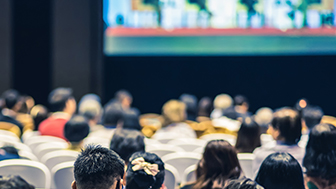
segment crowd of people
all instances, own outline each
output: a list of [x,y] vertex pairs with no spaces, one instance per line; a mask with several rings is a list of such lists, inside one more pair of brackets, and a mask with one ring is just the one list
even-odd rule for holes
[[[237,137],[234,143],[224,139],[215,139],[208,141],[203,150],[202,157],[197,164],[195,181],[188,183],[182,183],[179,187],[183,189],[231,189],[235,188],[262,189],[331,189],[336,188],[336,129],[334,123],[336,119],[331,116],[325,116],[321,108],[310,104],[306,99],[301,99],[292,107],[283,107],[273,110],[266,107],[261,108],[254,114],[249,111],[249,103],[246,97],[242,95],[238,95],[233,98],[227,94],[220,94],[213,101],[208,96],[199,100],[191,94],[182,94],[178,100],[170,100],[163,105],[162,114],[144,114],[140,115],[140,111],[132,106],[133,97],[127,90],[119,90],[112,99],[102,107],[100,97],[94,94],[88,94],[82,97],[78,104],[72,94],[72,90],[68,88],[57,88],[52,91],[48,97],[49,109],[42,105],[35,105],[32,97],[20,95],[16,90],[7,90],[1,97],[0,129],[11,131],[20,137],[26,133],[34,130],[41,135],[58,137],[68,142],[67,150],[79,151],[79,155],[74,164],[74,176],[75,180],[72,184],[72,189],[122,189],[164,189],[165,169],[165,163],[158,155],[146,151],[146,140],[157,140],[171,136],[175,138],[198,138],[214,133],[223,133]],[[0,179],[0,188],[35,188],[18,176],[11,176],[3,175]],[[249,153],[255,156],[252,169],[254,174],[253,178],[247,178],[238,159],[239,153]],[[0,150],[0,160],[20,158],[17,149],[11,146],[3,146]],[[96,136],[110,138],[109,148],[98,145],[84,145],[84,139]],[[272,137],[268,142],[262,140],[264,136]]]

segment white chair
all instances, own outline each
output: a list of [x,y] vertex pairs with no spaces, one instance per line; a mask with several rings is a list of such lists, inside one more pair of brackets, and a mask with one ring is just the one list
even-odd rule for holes
[[[178,152],[174,153],[168,154],[161,158],[163,162],[169,164],[173,166],[178,170],[179,174],[179,175],[183,175],[185,171],[188,167],[192,165],[196,165],[198,163],[202,156],[201,154],[190,152]],[[179,183],[184,182],[184,178],[180,178],[176,181]]]
[[200,139],[207,141],[209,141],[219,139],[223,139],[227,141],[233,146],[235,146],[237,137],[229,134],[219,133],[212,133],[214,134],[209,134],[201,136]]
[[49,169],[50,170],[55,166],[58,164],[65,162],[71,161],[75,161],[78,156],[79,152],[68,150],[60,150],[56,151],[50,152],[46,154],[42,157],[41,162],[45,164]]
[[20,139],[17,135],[10,131],[6,130],[0,129],[0,138],[3,139],[8,139],[20,142]]
[[199,147],[194,150],[192,152],[196,153],[203,154],[204,150],[205,147]]
[[111,140],[106,138],[100,137],[96,137],[90,136],[92,137],[88,137],[84,139],[84,146],[90,145],[92,144],[96,145],[100,145],[104,147],[109,148],[110,144],[110,142]]
[[192,165],[190,166],[185,170],[183,178],[184,178],[184,182],[186,183],[196,181],[196,171],[197,165]]
[[42,157],[46,154],[53,151],[66,149],[68,146],[68,144],[63,142],[50,142],[46,143],[43,143],[38,145],[35,149],[35,153],[38,159],[41,160]]
[[254,172],[253,174],[252,164],[255,157],[255,155],[251,153],[238,153],[238,159],[241,167],[246,177],[252,179],[253,181]]
[[180,139],[175,139],[168,142],[168,144],[175,145],[180,147],[184,149],[185,151],[190,152],[194,151],[196,148],[203,147],[203,148],[205,147],[207,142],[204,140],[195,139],[191,138],[178,138]]
[[174,166],[167,164],[165,164],[165,175],[164,184],[167,188],[168,189],[175,189],[177,185],[177,180],[181,179],[180,178],[179,174],[177,170]]
[[26,139],[26,141],[24,143],[29,146],[32,150],[34,153],[34,150],[39,144],[53,142],[60,142],[67,143],[66,141],[61,138],[50,136],[33,136],[30,138]]
[[22,135],[21,138],[24,143],[25,143],[28,138],[28,141],[31,137],[36,136],[40,136],[40,133],[38,131],[34,131],[28,130],[29,131],[25,131]]
[[[161,132],[163,133],[157,133],[153,136],[153,140],[154,139],[158,141],[163,144],[167,144],[168,142],[177,138],[181,138],[181,135],[178,133],[168,133],[170,134],[165,133]],[[187,138],[189,137],[184,137]],[[192,138],[191,136],[190,138]]]
[[152,153],[154,153],[160,157],[162,157],[168,154],[178,152],[182,152],[186,151],[182,148],[174,145],[162,144],[154,144],[146,146],[146,151]]
[[12,141],[1,141],[0,139],[0,146],[5,146],[7,145],[15,147],[17,150],[22,151],[27,151],[32,152],[30,148],[26,145],[20,142]]
[[72,161],[68,162],[61,163],[53,167],[51,171],[53,180],[53,188],[58,189],[64,189],[71,188],[71,185],[74,180],[74,171],[73,173],[74,167],[74,162]]
[[18,153],[21,158],[30,160],[34,161],[38,161],[38,159],[32,152],[28,151],[21,150],[23,151],[19,151]]
[[274,141],[274,140],[272,136],[273,135],[265,134],[261,134],[260,138],[261,144],[262,145],[264,145],[270,142]]
[[47,167],[43,164],[42,163],[28,160],[16,159],[13,159],[9,160],[5,160],[0,162],[0,175],[19,175],[29,183],[33,185],[37,188],[43,188],[47,189],[50,188],[51,179],[50,172]]
[[144,140],[146,147],[147,145],[156,144],[161,144],[158,140],[154,139],[152,139],[145,137]]

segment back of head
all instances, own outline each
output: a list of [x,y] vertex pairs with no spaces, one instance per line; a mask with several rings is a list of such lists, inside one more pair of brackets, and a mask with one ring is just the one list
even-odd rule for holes
[[260,127],[252,118],[248,117],[245,118],[243,118],[242,123],[238,132],[237,140],[235,148],[240,152],[238,153],[252,153],[254,149],[260,146],[261,146],[260,135],[261,135],[261,131]]
[[124,175],[124,163],[122,159],[113,151],[103,147],[99,146],[87,146],[87,148],[79,155],[74,164],[74,171],[75,183],[78,189],[109,189],[116,184],[120,184],[120,179],[122,179]]
[[303,160],[303,165],[306,169],[306,175],[313,177],[317,177],[325,179],[332,179],[336,178],[336,127],[330,124],[322,123],[324,124],[319,124],[314,127],[311,131],[309,136],[309,140],[306,147],[306,152],[305,156]]
[[122,102],[125,98],[129,98],[131,99],[133,98],[131,94],[131,93],[126,90],[123,89],[118,91],[115,93],[115,99],[119,101],[120,102]]
[[127,164],[129,160],[133,153],[138,152],[145,152],[145,148],[144,137],[139,131],[126,129],[117,129],[114,133],[113,137],[112,137],[110,145],[110,149],[114,151],[119,154],[120,158],[121,157]]
[[317,106],[308,106],[308,107],[302,110],[302,118],[305,122],[306,125],[309,129],[310,131],[315,125],[319,124],[324,114],[321,108]]
[[271,123],[271,126],[278,131],[280,136],[279,137],[283,139],[285,143],[289,145],[296,144],[297,144],[301,137],[301,131],[302,127],[301,123],[301,119],[298,112],[293,109],[286,107],[280,109],[273,114],[273,119]]
[[222,110],[229,108],[227,107],[231,107],[233,105],[233,101],[230,95],[226,94],[220,94],[219,96],[218,94],[214,100],[214,107],[220,109],[224,109]]
[[130,162],[127,168],[126,179],[127,183],[126,184],[126,189],[160,189],[164,181],[165,172],[164,165],[163,161],[156,154],[144,152],[138,152],[133,154],[130,160]]
[[10,175],[8,176],[4,176],[0,175],[0,188],[3,189],[35,189],[35,187],[26,182],[24,179],[19,176],[14,176]]
[[103,116],[102,121],[103,125],[105,126],[109,125],[112,126],[116,126],[118,123],[122,118],[123,110],[120,103],[118,102],[113,102],[104,108]]
[[252,180],[248,178],[243,178],[245,179],[236,179],[229,181],[225,188],[223,189],[264,189],[263,187],[259,185],[254,181],[252,181]]
[[273,118],[273,110],[267,107],[263,107],[259,109],[258,109],[255,114],[254,119],[261,127],[268,127],[268,126],[271,122]]
[[212,98],[206,97],[202,97],[204,98],[201,98],[198,104],[198,116],[201,116],[210,117],[210,115],[213,109],[213,103],[211,99]]
[[134,129],[140,131],[141,129],[141,127],[139,121],[139,112],[131,108],[132,109],[125,110],[122,115],[123,127],[125,129]]
[[49,95],[48,100],[50,107],[50,109],[52,112],[63,111],[66,106],[66,104],[69,99],[73,99],[72,90],[73,89],[67,88],[55,88]]
[[247,105],[248,107],[249,103],[248,100],[245,96],[241,95],[236,95],[234,98],[234,105],[237,106]]
[[65,124],[64,131],[64,135],[67,140],[72,143],[78,143],[82,141],[85,137],[87,137],[90,131],[90,128],[88,123],[85,117],[80,115],[75,115]]
[[296,103],[294,107],[296,111],[297,110],[300,114],[301,112],[301,111],[309,106],[309,103],[307,99],[306,98],[302,98],[300,99],[296,102]]
[[100,117],[102,112],[102,108],[101,104],[97,101],[92,99],[88,99],[88,100],[83,101],[79,104],[78,113],[84,116],[89,120],[93,120],[96,119]]
[[15,89],[11,89],[6,91],[2,94],[2,99],[4,100],[4,104],[6,108],[10,109],[14,108],[15,105],[19,102],[21,97],[18,91],[14,90]]
[[180,101],[176,100],[170,100],[164,104],[162,110],[162,114],[165,119],[166,123],[163,125],[168,125],[168,124],[181,122],[185,121],[186,117],[186,107],[184,103]]
[[261,165],[255,180],[256,182],[265,188],[276,189],[304,189],[303,175],[301,167],[297,160],[293,156],[288,153],[282,152],[277,152],[270,155],[265,159]]
[[35,130],[38,130],[38,127],[41,122],[48,118],[48,113],[49,115],[48,109],[44,106],[39,104],[37,105],[36,105],[31,109],[30,114],[32,117],[34,121],[36,128],[35,126]]
[[185,103],[186,107],[186,109],[187,115],[189,120],[194,120],[196,119],[197,109],[197,97],[193,95],[189,94],[182,94],[179,99],[184,103]]

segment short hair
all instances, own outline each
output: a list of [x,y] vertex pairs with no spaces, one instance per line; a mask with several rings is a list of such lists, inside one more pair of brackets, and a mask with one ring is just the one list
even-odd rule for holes
[[86,137],[87,137],[90,131],[90,127],[85,117],[80,115],[75,115],[67,122],[66,123],[64,127],[64,135],[66,139],[70,142],[72,142],[77,143],[81,141]]
[[260,136],[261,134],[261,130],[259,125],[250,117],[245,117],[247,118],[243,118],[242,123],[238,132],[237,141],[235,146],[239,153],[251,153],[255,150],[254,149],[261,146]]
[[243,178],[245,179],[236,179],[232,180],[227,183],[225,188],[223,189],[264,189],[263,187],[259,185],[254,181],[248,178]]
[[187,119],[190,120],[195,120],[197,115],[196,116],[197,112],[197,101],[198,101],[196,96],[189,94],[182,94],[179,99],[186,105]]
[[268,156],[262,163],[256,177],[255,181],[259,184],[265,188],[278,189],[304,189],[303,173],[300,165],[296,159],[290,154],[285,152],[277,152]]
[[125,110],[122,115],[123,125],[122,129],[134,129],[139,131],[141,130],[141,126],[139,120],[139,111],[138,113],[137,109],[131,108],[126,110]]
[[213,103],[210,97],[205,97],[201,98],[198,104],[198,116],[201,116],[210,117],[210,115],[213,110]]
[[115,99],[119,101],[120,103],[123,99],[128,98],[133,99],[133,98],[130,92],[126,90],[122,89],[120,90],[118,90],[115,94]]
[[120,120],[122,119],[123,110],[120,103],[118,102],[113,102],[105,107],[104,110],[103,114],[102,123],[104,126],[109,125],[117,125]]
[[48,101],[50,106],[50,110],[53,112],[59,111],[63,111],[66,106],[67,101],[73,97],[72,93],[73,93],[71,88],[56,88],[50,93],[48,97]]
[[79,155],[74,164],[74,175],[76,183],[78,189],[108,189],[116,182],[120,182],[124,175],[124,161],[113,151],[107,148],[99,146],[92,146],[88,145]]
[[[143,152],[136,152],[138,153],[134,153],[130,159],[130,163],[128,165],[126,175],[126,189],[149,189],[147,188],[156,189],[160,189],[164,181],[165,173],[164,163],[163,162],[160,157],[153,153]],[[155,176],[147,173],[142,169],[134,171],[132,161],[138,158],[143,158],[145,162],[152,164],[157,164],[158,166],[158,171],[159,171]]]
[[110,143],[110,149],[114,151],[119,154],[120,158],[121,157],[127,164],[129,160],[133,153],[138,152],[145,152],[145,148],[144,137],[142,133],[136,130],[122,129],[117,129],[114,133]]
[[307,176],[323,178],[328,180],[336,177],[336,155],[335,157],[336,151],[336,128],[334,125],[323,123],[324,124],[319,124],[314,127],[311,131],[309,135],[309,139],[306,148],[306,152],[303,161],[303,165],[306,169]]
[[79,106],[78,110],[79,114],[80,114],[86,117],[87,119],[92,120],[96,118],[101,115],[102,111],[102,107],[100,103],[97,101],[92,99],[89,99],[82,101]]
[[170,100],[164,104],[162,108],[162,116],[164,117],[165,121],[166,122],[162,125],[166,126],[172,123],[177,123],[185,121],[186,117],[186,105],[182,102],[178,100]]
[[232,97],[230,95],[226,94],[220,94],[216,96],[213,103],[214,103],[214,107],[216,108],[225,109],[231,107],[233,103]]
[[244,96],[242,95],[236,95],[234,98],[234,105],[236,105],[240,106],[244,104],[244,103],[248,105],[249,105],[248,99]]
[[5,105],[8,109],[12,109],[20,100],[21,96],[20,96],[19,92],[13,89],[12,89],[5,91],[2,95],[2,97],[4,101]]
[[324,114],[321,108],[317,106],[308,106],[308,107],[302,110],[302,118],[305,122],[306,126],[311,130],[315,125],[319,124]]
[[273,110],[271,108],[265,107],[261,107],[263,108],[259,108],[256,112],[254,116],[254,120],[262,127],[266,127],[267,128],[271,122],[273,118]]
[[35,187],[29,183],[19,176],[15,176],[11,175],[7,176],[0,175],[0,188],[5,189],[35,189]]
[[299,113],[293,109],[291,108],[285,107],[278,110],[273,114],[273,118],[271,122],[271,126],[275,129],[276,129],[280,132],[280,136],[284,138],[285,139],[285,143],[289,145],[298,143],[301,137],[301,128],[302,130],[301,119]]

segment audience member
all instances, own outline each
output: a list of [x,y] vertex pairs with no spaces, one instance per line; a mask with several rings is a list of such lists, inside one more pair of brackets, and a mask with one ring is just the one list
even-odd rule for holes
[[123,110],[120,104],[118,103],[113,103],[105,107],[103,114],[102,123],[105,128],[114,129],[118,127],[121,127],[122,125],[121,121],[122,119]]
[[206,146],[204,150],[203,156],[198,164],[196,172],[196,182],[187,185],[181,188],[184,189],[188,189],[192,188],[201,189],[205,189],[220,188],[224,187],[227,180],[232,179],[237,179],[243,177],[243,173],[238,160],[236,150],[230,143],[224,140],[211,140]]
[[277,152],[270,155],[263,161],[256,177],[255,181],[266,189],[304,189],[303,173],[300,165],[296,159],[290,154],[285,152]]
[[38,127],[42,121],[43,122],[46,118],[47,119],[49,115],[49,111],[48,110],[45,106],[39,104],[37,105],[36,105],[31,109],[30,114],[32,117],[34,121],[35,126],[34,130],[38,130]]
[[83,96],[78,105],[78,112],[79,114],[84,116],[88,119],[90,127],[90,130],[93,132],[99,130],[103,128],[103,126],[98,124],[100,122],[103,110],[101,105],[100,102],[100,98],[96,95],[92,94],[88,94]]
[[243,178],[245,179],[236,179],[229,181],[224,189],[264,189],[263,187],[259,185],[254,181],[252,181],[252,180],[248,178]]
[[126,175],[126,189],[160,189],[163,184],[165,176],[165,170],[163,161],[156,154],[144,152],[135,152],[132,156],[128,165]]
[[15,176],[11,175],[7,176],[0,175],[0,188],[3,189],[35,189],[35,187],[27,182],[22,178],[19,176]]
[[306,108],[310,105],[307,99],[306,98],[302,98],[300,99],[296,102],[296,103],[294,107],[294,109],[298,111],[301,117],[302,110]]
[[64,135],[65,137],[69,142],[70,143],[67,149],[69,150],[80,151],[84,146],[83,141],[88,135],[90,131],[90,127],[85,117],[80,115],[75,115],[65,124],[64,129]]
[[142,128],[139,121],[139,116],[138,112],[134,111],[131,107],[131,109],[127,110],[124,111],[122,115],[122,128],[125,129],[132,129],[136,130],[141,131]]
[[232,107],[233,103],[232,97],[230,95],[226,94],[220,94],[218,95],[217,95],[213,102],[214,106],[214,110],[212,112],[210,116],[213,119],[218,118],[222,116],[223,116],[223,111],[228,108],[231,107]]
[[212,98],[206,97],[202,97],[204,98],[201,98],[198,104],[198,114],[197,121],[202,122],[200,121],[205,121],[209,120],[211,112],[213,111],[213,103],[211,99]]
[[84,150],[83,150],[76,160],[74,164],[74,174],[75,180],[72,184],[72,189],[122,189],[122,179],[124,176],[124,161],[113,151],[103,147],[99,146],[89,146]]
[[71,117],[75,112],[76,110],[76,102],[73,96],[72,95],[72,90],[69,88],[56,88],[49,94],[48,101],[49,102],[51,111],[54,112],[51,116],[42,122],[39,126],[39,131],[41,135],[46,135],[58,137],[67,140],[64,136],[64,128],[65,124]]
[[299,142],[301,135],[301,130],[302,128],[301,123],[301,119],[298,112],[290,108],[285,107],[280,109],[274,113],[273,119],[267,132],[270,133],[275,141],[268,143],[265,145],[255,149],[254,154],[255,154],[255,158],[253,162],[253,169],[255,173],[260,166],[263,160],[270,154],[276,152],[287,152],[294,156],[301,164],[304,154],[304,148],[300,148],[297,144]]
[[273,118],[273,110],[267,107],[262,107],[257,110],[254,116],[254,119],[258,124],[261,128],[261,133],[266,133],[267,130]]
[[234,102],[235,110],[238,114],[238,117],[249,117],[253,115],[248,111],[249,109],[249,104],[248,100],[245,96],[241,95],[236,95],[234,98]]
[[114,134],[111,140],[110,147],[110,149],[114,151],[125,161],[126,165],[128,165],[129,159],[132,155],[133,153],[138,152],[145,152],[145,148],[144,137],[142,133],[138,131],[134,130],[122,129],[117,129]]
[[186,105],[186,109],[187,117],[186,119],[192,121],[196,121],[197,113],[197,97],[193,95],[189,94],[182,94],[179,99],[182,102]]
[[12,146],[6,145],[0,148],[0,161],[10,159],[20,159],[20,155],[18,154],[18,150],[14,147]]
[[322,123],[315,126],[311,131],[309,135],[309,140],[306,147],[306,152],[303,161],[303,165],[306,169],[306,182],[307,188],[312,189],[320,188],[327,189],[336,189],[336,129],[334,125]]
[[315,125],[319,124],[324,114],[321,108],[317,106],[309,106],[302,110],[302,113],[303,127],[306,127],[309,134],[309,132]]
[[260,137],[261,133],[259,125],[250,117],[245,117],[247,118],[243,118],[242,123],[239,130],[235,147],[237,149],[238,153],[251,153],[253,152],[255,148],[260,147],[261,145]]

